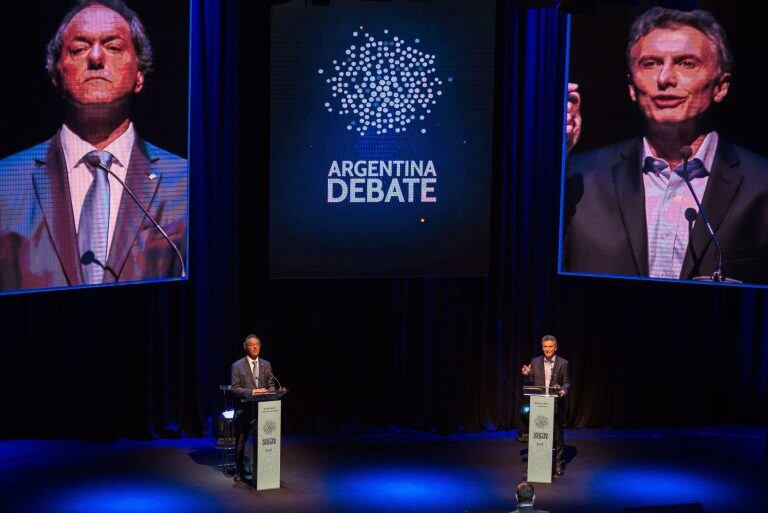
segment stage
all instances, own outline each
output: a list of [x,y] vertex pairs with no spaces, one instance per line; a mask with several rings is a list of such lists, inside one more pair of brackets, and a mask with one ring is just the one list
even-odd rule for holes
[[[523,458],[526,446],[515,440],[515,432],[449,435],[386,432],[340,436],[283,437],[282,490],[255,492],[227,477],[217,468],[221,454],[214,449],[211,438],[188,438],[176,440],[99,442],[67,440],[24,440],[0,442],[2,511],[101,512],[195,512],[224,511],[277,513],[336,512],[458,513],[468,510],[515,510],[514,486],[525,478]],[[766,429],[755,425],[674,430],[654,429],[630,430],[567,430],[566,435],[566,473],[551,484],[536,484],[536,506],[554,512],[621,512],[624,507],[701,503],[707,512],[760,511],[768,502],[768,461],[764,458]]]

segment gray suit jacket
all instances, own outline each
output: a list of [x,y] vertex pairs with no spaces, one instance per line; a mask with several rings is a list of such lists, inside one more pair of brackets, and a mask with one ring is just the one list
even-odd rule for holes
[[528,507],[523,506],[516,510],[511,513],[549,513],[549,511],[536,509],[533,507]]
[[246,357],[244,357],[232,363],[231,370],[231,386],[234,394],[241,398],[246,398],[250,397],[254,389],[265,388],[274,391],[274,378],[271,365],[269,362],[260,357],[258,358],[259,366],[259,382],[256,384],[253,374]]
[[[77,286],[84,284],[74,216],[72,210],[67,172],[59,132],[48,141],[0,160],[0,291]],[[177,245],[183,256],[186,250],[187,212],[187,161],[144,141],[137,134],[125,182]],[[110,271],[104,273],[103,283],[122,282],[177,277],[181,275],[181,265],[173,249],[126,192],[121,199],[115,230],[105,265]]]
[[[571,385],[568,368],[568,361],[556,354],[553,371],[553,375],[550,386],[560,385],[567,394]],[[528,382],[536,386],[545,386],[544,356],[539,356],[532,359],[530,364],[532,368],[532,372],[526,377]]]

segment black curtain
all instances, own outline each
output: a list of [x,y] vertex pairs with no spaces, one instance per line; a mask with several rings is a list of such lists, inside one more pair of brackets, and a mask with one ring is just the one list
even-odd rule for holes
[[290,392],[284,402],[286,432],[346,432],[385,427],[448,432],[516,427],[521,398],[520,366],[537,353],[540,337],[547,332],[559,336],[559,353],[571,361],[574,385],[568,408],[570,426],[667,426],[768,421],[768,351],[765,294],[762,290],[558,277],[556,273],[560,178],[560,122],[568,20],[552,9],[520,10],[503,1],[498,3],[496,100],[492,219],[492,272],[487,279],[397,279],[268,281],[266,270],[269,150],[269,2],[192,0],[192,77],[190,281],[0,297],[0,412],[3,437],[56,436],[176,436],[206,432],[218,407],[218,385],[228,382],[229,363],[242,355],[242,339],[252,330],[263,337],[263,354]]

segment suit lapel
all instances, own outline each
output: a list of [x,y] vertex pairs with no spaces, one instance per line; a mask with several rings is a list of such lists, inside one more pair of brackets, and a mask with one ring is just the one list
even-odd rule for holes
[[[107,267],[117,275],[117,281],[111,273],[104,273],[104,282],[111,282],[118,281],[127,260],[131,248],[146,216],[141,209],[133,200],[128,192],[124,190],[122,195],[114,232],[107,261]],[[125,181],[127,187],[135,193],[137,198],[145,208],[152,213],[152,202],[162,177],[152,174],[152,164],[159,159],[148,153],[146,145],[143,140],[137,137],[132,150],[130,162]]]
[[69,285],[80,285],[84,283],[80,261],[79,248],[71,202],[68,175],[58,132],[51,140],[44,160],[36,160],[37,169],[33,172],[33,182],[37,201],[45,219],[49,235]]
[[248,361],[247,357],[243,357],[242,362],[242,366],[245,371],[247,378],[247,383],[251,385],[251,387],[255,388],[254,385],[255,385],[253,377],[252,369]]
[[[734,147],[721,137],[720,139],[702,203],[703,208],[709,215],[713,230],[717,233],[722,222],[730,207],[742,181],[743,177],[738,167],[739,159]],[[712,239],[700,212],[696,219],[692,235],[688,247],[681,272],[680,278],[689,279],[701,273],[699,268],[703,256],[712,243]]]
[[612,167],[613,181],[619,208],[623,224],[633,256],[636,270],[639,276],[648,276],[647,229],[647,224],[645,212],[645,196],[641,170],[639,166],[641,157],[639,140],[635,140],[621,155],[623,159]]

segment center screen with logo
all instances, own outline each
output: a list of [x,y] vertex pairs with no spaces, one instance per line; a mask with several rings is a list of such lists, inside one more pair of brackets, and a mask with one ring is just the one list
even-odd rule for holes
[[437,2],[336,0],[323,5],[290,0],[272,8],[271,81],[270,276],[276,278],[382,276],[480,276],[488,272],[493,83],[494,79],[494,1],[445,0]]

